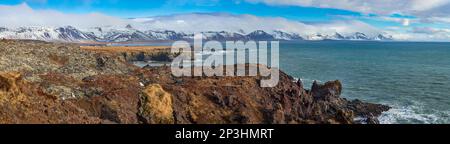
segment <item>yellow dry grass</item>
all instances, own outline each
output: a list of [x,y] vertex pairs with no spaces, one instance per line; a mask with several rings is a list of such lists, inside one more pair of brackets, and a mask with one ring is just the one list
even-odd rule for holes
[[81,46],[80,48],[84,50],[99,52],[110,52],[114,53],[121,52],[153,52],[158,51],[167,50],[171,48],[170,46]]
[[173,124],[174,122],[173,111],[172,104],[173,106],[172,96],[171,94],[167,92],[158,84],[154,84],[147,87],[144,91],[143,112],[142,110],[143,115],[147,117],[150,123],[161,124]]
[[13,72],[5,73],[1,72],[3,73],[0,73],[0,104],[4,103],[7,99],[9,102],[9,103],[14,104],[21,103],[19,102],[25,101],[26,97],[21,93],[19,88],[18,88],[17,84],[21,76],[20,73]]

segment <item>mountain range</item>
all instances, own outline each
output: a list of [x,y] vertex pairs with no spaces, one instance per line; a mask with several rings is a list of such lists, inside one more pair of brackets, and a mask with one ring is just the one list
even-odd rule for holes
[[[25,39],[49,41],[72,42],[125,42],[144,41],[167,40],[190,40],[194,38],[194,34],[192,33],[179,32],[168,30],[140,30],[133,28],[130,24],[122,28],[113,28],[109,27],[107,28],[97,27],[86,29],[79,29],[71,26],[59,27],[26,27],[10,28],[0,27],[0,38],[13,39]],[[200,32],[204,35],[204,39],[211,40],[217,40],[221,41],[228,40],[284,40],[288,41],[295,40],[356,40],[379,41],[384,41],[393,40],[392,36],[381,34],[374,36],[370,36],[364,33],[358,32],[346,35],[338,33],[330,34],[320,34],[320,33],[308,35],[302,35],[294,33],[290,33],[281,31],[269,31],[257,30],[249,33],[239,32],[215,31]]]

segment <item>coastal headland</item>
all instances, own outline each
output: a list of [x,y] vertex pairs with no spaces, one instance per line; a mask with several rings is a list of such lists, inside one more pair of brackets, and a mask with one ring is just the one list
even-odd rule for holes
[[333,81],[322,84],[316,83],[310,88],[304,88],[303,83],[281,71],[279,84],[272,88],[261,88],[259,83],[263,77],[174,77],[170,71],[170,67],[140,67],[133,65],[131,61],[162,60],[169,61],[174,57],[166,47],[123,47],[81,46],[77,44],[22,40],[0,40],[0,116],[0,123],[98,124],[352,124],[363,123],[376,124],[381,113],[390,109],[388,106],[363,102],[359,100],[347,100],[340,96],[345,89],[340,81]]

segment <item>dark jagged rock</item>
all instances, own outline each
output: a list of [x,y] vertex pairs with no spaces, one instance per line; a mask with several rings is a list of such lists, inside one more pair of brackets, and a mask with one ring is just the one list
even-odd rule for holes
[[323,85],[318,84],[315,80],[314,82],[311,89],[311,93],[314,98],[322,100],[331,100],[335,98],[340,96],[342,91],[342,85],[340,81],[337,80],[335,81],[328,82]]
[[373,124],[379,124],[379,122],[377,118],[384,112],[389,110],[391,107],[383,105],[377,104],[366,103],[359,100],[353,100],[348,103],[348,108],[354,111],[356,116],[362,118],[362,123]]

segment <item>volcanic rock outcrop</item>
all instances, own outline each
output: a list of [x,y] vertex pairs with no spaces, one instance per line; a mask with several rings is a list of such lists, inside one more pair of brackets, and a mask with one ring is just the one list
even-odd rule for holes
[[341,82],[337,81],[321,84],[315,83],[310,90],[305,90],[301,81],[295,82],[291,76],[281,72],[279,85],[273,88],[263,88],[258,85],[264,77],[174,77],[171,73],[169,67],[151,67],[141,68],[128,63],[121,54],[111,53],[105,53],[80,49],[79,45],[60,43],[50,43],[38,41],[2,40],[0,46],[0,123],[67,123],[146,124],[227,124],[231,123],[242,124],[342,124],[365,123],[378,123],[377,117],[384,111],[389,110],[388,106],[366,103],[358,100],[350,101],[340,97],[343,88]]

